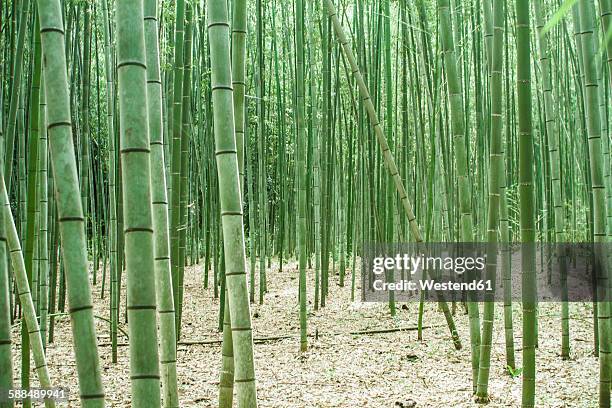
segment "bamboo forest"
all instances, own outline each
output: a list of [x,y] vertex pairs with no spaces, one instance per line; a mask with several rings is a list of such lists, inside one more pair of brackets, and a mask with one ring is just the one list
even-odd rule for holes
[[[612,287],[606,267],[612,235],[612,0],[0,0],[0,408],[61,407],[419,408],[432,407],[610,407],[612,383]],[[394,282],[393,274],[408,263],[407,245],[484,245],[485,258],[450,257],[458,281],[440,285],[443,266],[415,261],[410,279]],[[486,280],[468,280],[477,268],[484,270]],[[585,281],[589,291],[577,295],[576,283]],[[385,258],[372,254],[386,244]],[[555,251],[539,250],[545,244],[555,244]]]

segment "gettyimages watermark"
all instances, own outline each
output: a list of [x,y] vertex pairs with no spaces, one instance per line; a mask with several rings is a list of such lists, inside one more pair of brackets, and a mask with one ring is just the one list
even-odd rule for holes
[[366,302],[388,302],[390,297],[403,302],[464,300],[477,301],[502,301],[508,298],[517,301],[560,302],[612,301],[612,278],[608,280],[612,263],[612,244],[570,243],[491,244],[487,243],[393,243],[389,244],[365,244],[363,249],[361,298]]

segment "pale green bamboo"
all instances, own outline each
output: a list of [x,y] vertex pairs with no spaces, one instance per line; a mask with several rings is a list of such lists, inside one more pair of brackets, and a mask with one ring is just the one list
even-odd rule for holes
[[[438,0],[438,7],[440,18],[440,37],[443,49],[445,73],[447,80],[451,118],[451,125],[452,139],[454,144],[456,173],[458,189],[460,237],[463,242],[474,242],[474,236],[472,210],[469,186],[467,153],[466,149],[464,99],[455,53],[455,44],[450,15],[450,5],[448,0]],[[480,352],[480,328],[479,307],[477,302],[469,301],[467,305],[469,318],[473,391],[475,392],[477,387]]]
[[153,215],[155,266],[156,294],[160,341],[160,361],[163,404],[164,408],[178,408],[179,402],[177,379],[176,332],[170,257],[167,190],[166,186],[162,115],[162,85],[160,71],[159,50],[158,37],[159,39],[157,0],[146,0],[144,4],[144,16],[145,32],[148,116],[151,155],[150,159]]
[[150,152],[146,79],[143,0],[119,0],[116,4],[118,94],[120,118],[120,152],[121,156],[123,208],[124,214],[125,257],[127,279],[127,311],[129,322],[130,369],[133,406],[141,407],[160,407],[160,378],[156,315],[156,300],[154,272],[154,253],[151,187]]
[[[9,278],[9,270],[7,262],[7,257],[8,253],[5,223],[5,217],[0,217],[0,390],[6,390],[14,388],[13,381],[13,361],[12,354],[11,323],[11,282]],[[0,172],[3,168],[3,152],[4,136],[2,131],[1,114],[0,115]],[[14,408],[14,401],[10,400],[0,404],[2,408]]]
[[232,12],[232,46],[231,50],[232,76],[232,81],[234,96],[234,106],[235,124],[236,142],[238,153],[238,163],[240,175],[241,187],[241,195],[244,196],[244,150],[245,116],[245,108],[244,104],[245,100],[246,84],[245,80],[246,70],[246,57],[247,21],[247,0],[234,0]]
[[[245,79],[246,63],[247,5],[246,0],[234,0],[233,4],[232,17],[232,44],[231,53],[234,114],[236,143],[237,149],[241,199],[244,203],[244,169],[245,139],[245,98],[246,84]],[[231,329],[231,320],[227,292],[224,301],[224,313],[222,355],[222,367],[220,373],[219,407],[231,407],[233,399],[234,360]],[[250,293],[254,293],[254,279],[251,279]],[[253,241],[251,237],[250,244],[253,252]],[[248,211],[253,212],[251,204]],[[250,274],[254,274],[253,267]],[[252,219],[250,215],[251,224]]]
[[40,304],[39,308],[40,312],[40,318],[41,336],[44,347],[46,344],[46,339],[49,301],[48,292],[49,287],[48,278],[49,269],[48,254],[48,152],[48,146],[47,133],[45,125],[46,121],[46,101],[44,89],[44,78],[41,79],[40,106],[39,113],[40,117],[38,158],[39,162],[38,168],[39,174],[38,178],[39,192],[39,227],[40,233],[38,238],[39,262]]
[[235,368],[233,347],[232,340],[231,319],[229,307],[229,300],[226,286],[225,290],[224,307],[222,349],[222,366],[220,370],[219,391],[219,408],[231,408],[233,404],[234,378],[234,372]]
[[215,149],[219,187],[219,193],[225,262],[225,273],[230,314],[235,366],[235,381],[239,408],[251,408],[257,406],[251,318],[246,276],[246,267],[242,207],[234,122],[232,78],[230,60],[228,14],[227,5],[224,0],[209,0],[207,4],[208,31],[210,43],[211,81],[214,123]]
[[[588,0],[579,0],[574,9],[574,23],[577,27],[579,48],[579,56],[582,60],[584,105],[588,140],[589,170],[591,183],[593,232],[599,262],[605,262],[607,256],[598,245],[607,241],[607,226],[606,189],[604,175],[604,156],[602,146],[601,121],[599,106],[599,87],[596,64],[595,32],[593,26],[593,3]],[[606,263],[598,269],[597,284],[597,297],[604,300],[597,303],[599,347],[599,407],[610,407],[611,370],[610,339],[610,304],[608,300],[609,292],[609,274]]]
[[54,184],[63,260],[73,334],[73,339],[79,382],[81,405],[86,408],[104,406],[104,393],[101,378],[97,345],[96,331],[94,327],[90,288],[87,273],[88,268],[83,213],[81,205],[72,132],[64,33],[61,2],[57,0],[38,0],[38,7],[42,50],[45,57],[44,72],[45,93],[47,101],[47,129],[52,167],[54,174]]
[[[0,177],[0,193],[2,201],[4,222],[8,232],[7,247],[11,258],[18,295],[22,309],[23,318],[22,323],[26,325],[31,349],[35,364],[35,368],[40,384],[44,388],[51,388],[52,384],[50,380],[41,334],[34,305],[32,301],[31,292],[26,273],[25,265],[22,251],[11,210],[10,204],[3,177]],[[55,407],[55,401],[52,399],[46,399],[45,404],[46,408]]]

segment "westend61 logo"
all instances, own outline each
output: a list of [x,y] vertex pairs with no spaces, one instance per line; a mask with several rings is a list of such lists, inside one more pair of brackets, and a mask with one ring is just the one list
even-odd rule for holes
[[[509,297],[517,301],[557,302],[562,301],[576,302],[612,300],[612,291],[607,288],[608,276],[606,265],[612,265],[612,244],[536,243],[520,244],[454,243],[405,243],[401,244],[364,244],[362,255],[362,273],[361,286],[362,302],[388,302],[391,296],[397,301],[429,301],[438,302],[447,300],[501,301]],[[525,290],[521,287],[523,273],[536,274],[536,287]]]

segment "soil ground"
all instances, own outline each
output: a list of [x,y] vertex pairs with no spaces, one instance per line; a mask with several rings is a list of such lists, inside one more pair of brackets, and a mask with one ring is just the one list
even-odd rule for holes
[[[298,279],[296,263],[292,260],[280,271],[276,261],[268,271],[268,291],[263,305],[252,305],[254,338],[289,335],[293,337],[255,343],[255,357],[259,408],[360,407],[368,408],[409,407],[477,407],[472,398],[468,322],[461,306],[457,308],[455,319],[463,348],[455,350],[442,314],[435,303],[425,304],[423,341],[417,340],[417,331],[351,335],[357,331],[417,327],[418,303],[399,304],[397,317],[390,317],[387,304],[350,302],[350,275],[347,274],[347,286],[339,288],[336,275],[330,283],[328,302],[325,308],[312,310],[314,273],[309,270],[309,351],[299,353],[299,328],[297,295]],[[536,407],[597,407],[598,361],[593,355],[593,333],[592,304],[570,303],[572,359],[564,362],[560,357],[560,305],[544,302],[539,309],[539,345],[537,356]],[[178,348],[178,369],[181,407],[216,407],[221,351],[220,343],[214,344],[181,344]],[[213,288],[204,289],[202,265],[186,267],[182,342],[221,340],[221,334],[217,332],[219,300],[213,297]],[[513,377],[506,371],[502,305],[497,303],[491,365],[489,407],[519,407],[521,398],[521,376]],[[119,362],[112,365],[108,322],[96,318],[107,403],[109,407],[129,407],[130,397],[128,346],[119,347]],[[80,406],[69,318],[62,316],[56,318],[55,342],[46,348],[53,385],[70,388],[70,401],[59,406]],[[514,304],[514,319],[517,365],[521,367],[521,320],[520,305]],[[94,287],[94,314],[107,318],[109,313],[108,296],[102,301],[100,283]],[[14,346],[15,380],[19,385],[19,344]],[[13,338],[18,338],[18,323],[14,328]],[[120,334],[119,342],[126,343],[127,339]]]

